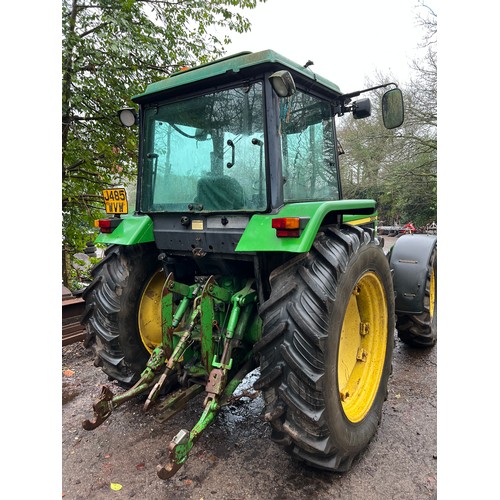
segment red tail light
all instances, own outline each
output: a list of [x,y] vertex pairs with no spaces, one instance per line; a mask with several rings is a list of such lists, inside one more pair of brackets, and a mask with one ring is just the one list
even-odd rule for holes
[[276,235],[278,238],[287,237],[297,238],[300,237],[301,231],[306,225],[310,218],[292,217],[286,217],[284,218],[278,218],[272,219],[272,226],[276,231]]
[[112,233],[117,226],[121,223],[123,219],[119,218],[112,218],[108,219],[104,219],[96,220],[94,222],[94,226],[99,228],[101,233]]

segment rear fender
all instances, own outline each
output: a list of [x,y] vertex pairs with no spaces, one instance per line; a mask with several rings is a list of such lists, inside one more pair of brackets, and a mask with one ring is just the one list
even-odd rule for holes
[[421,314],[424,310],[424,305],[425,287],[429,271],[429,264],[433,251],[437,244],[437,237],[432,235],[412,234],[408,234],[400,237],[390,251],[388,257],[391,270],[393,273],[393,279],[395,295],[395,305],[396,313],[412,314]]
[[[322,225],[345,222],[351,224],[363,224],[369,221],[374,222],[376,218],[375,200],[338,200],[325,202],[304,202],[292,203],[284,206],[274,214],[257,214],[252,216],[235,250],[237,252],[259,252],[263,251],[303,253],[309,251]],[[272,228],[272,219],[285,217],[299,217],[303,219],[303,226],[299,238],[277,238],[276,230]]]
[[153,223],[150,217],[146,215],[126,215],[122,217],[122,222],[114,229],[112,233],[99,233],[95,241],[98,243],[110,244],[131,245],[142,243],[154,242],[153,227]]

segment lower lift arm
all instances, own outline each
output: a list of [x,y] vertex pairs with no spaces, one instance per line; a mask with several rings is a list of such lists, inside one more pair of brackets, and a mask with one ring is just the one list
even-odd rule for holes
[[[169,445],[169,461],[165,466],[157,465],[157,474],[162,479],[167,479],[173,476],[186,461],[193,446],[200,435],[215,419],[223,403],[234,391],[246,375],[255,367],[252,353],[248,354],[241,368],[228,384],[226,380],[234,362],[231,356],[234,341],[240,340],[235,334],[242,308],[257,301],[257,293],[251,289],[251,282],[248,282],[245,288],[231,297],[232,307],[225,336],[223,352],[219,363],[214,355],[212,363],[213,368],[210,373],[209,379],[205,389],[207,393],[204,403],[204,410],[199,420],[190,432],[182,428]],[[241,327],[238,332],[242,333]]]

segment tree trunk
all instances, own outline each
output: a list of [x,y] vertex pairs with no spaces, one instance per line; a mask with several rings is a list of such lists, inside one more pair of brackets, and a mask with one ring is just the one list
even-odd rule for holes
[[63,245],[62,250],[62,284],[66,287],[71,290],[69,283],[71,263],[70,262],[70,256],[68,250]]
[[65,179],[65,170],[64,165],[65,151],[67,143],[70,124],[70,111],[71,107],[70,103],[71,95],[71,88],[73,65],[73,36],[75,33],[77,10],[78,9],[77,0],[73,0],[69,24],[69,35],[67,38],[67,44],[64,56],[63,67],[62,109],[62,178]]

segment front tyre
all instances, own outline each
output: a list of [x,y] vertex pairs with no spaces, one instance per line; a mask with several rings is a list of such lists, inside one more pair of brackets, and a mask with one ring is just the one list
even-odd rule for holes
[[398,314],[396,327],[398,331],[398,336],[402,342],[413,347],[426,348],[434,346],[437,341],[437,248],[435,248],[432,253],[428,263],[428,267],[426,281],[424,299],[424,309],[422,313],[413,315],[403,314]]
[[128,246],[114,245],[106,249],[104,258],[92,270],[93,281],[82,294],[86,304],[82,320],[87,330],[86,346],[94,348],[96,355],[95,365],[100,365],[107,375],[125,385],[130,385],[138,379],[148,360],[152,351],[161,341],[161,292],[165,278],[158,261],[158,252],[154,244]]
[[371,230],[350,226],[344,226],[319,235],[309,253],[297,257],[272,272],[270,279],[272,292],[260,311],[263,322],[263,337],[256,346],[261,358],[261,376],[254,386],[262,389],[265,404],[264,417],[272,426],[272,439],[283,445],[287,451],[309,464],[324,469],[341,472],[349,469],[354,458],[366,447],[376,431],[380,420],[391,368],[395,321],[392,278],[387,260]]

